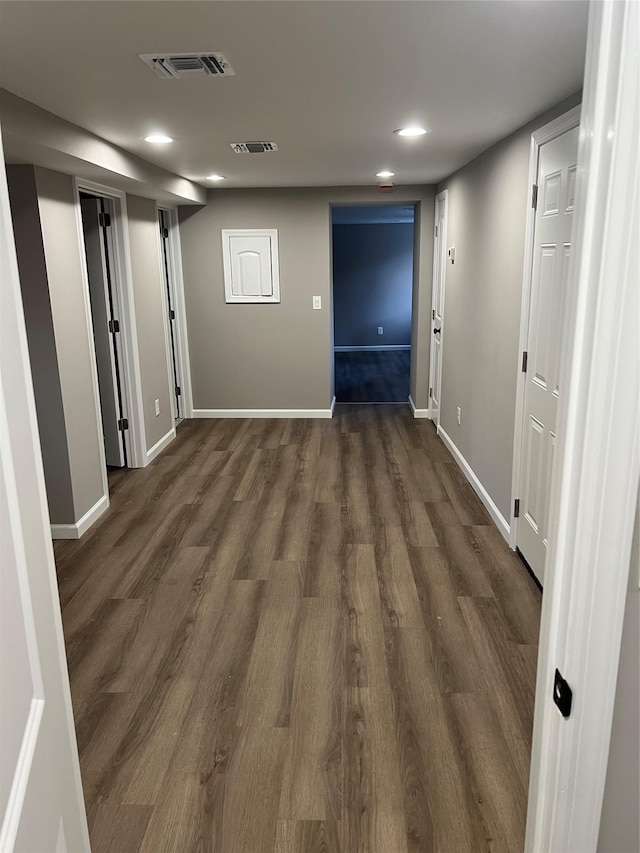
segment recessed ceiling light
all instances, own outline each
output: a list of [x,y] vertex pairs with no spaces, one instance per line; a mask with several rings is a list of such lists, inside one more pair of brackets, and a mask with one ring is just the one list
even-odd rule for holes
[[225,177],[218,174],[210,174],[212,175],[208,175],[206,179],[215,182],[223,181]]
[[393,172],[388,170],[384,170],[376,174],[376,177],[381,178],[390,178],[394,176],[396,174]]
[[173,142],[172,138],[164,134],[160,133],[152,133],[145,137],[145,141],[149,143],[156,144],[167,144]]
[[410,126],[405,128],[401,128],[394,131],[394,133],[400,136],[409,137],[415,137],[423,135],[429,132],[428,130],[422,127],[418,126]]

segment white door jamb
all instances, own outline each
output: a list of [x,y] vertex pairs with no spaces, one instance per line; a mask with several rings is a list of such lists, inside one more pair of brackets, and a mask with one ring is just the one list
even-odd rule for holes
[[[552,478],[550,519],[552,533],[546,567],[537,680],[526,844],[526,853],[596,852],[607,768],[640,469],[640,346],[638,336],[640,261],[637,236],[640,230],[640,156],[637,142],[640,119],[640,5],[633,0],[608,0],[591,4],[577,177],[574,246],[562,343],[557,459]],[[564,719],[553,701],[553,683],[556,667],[574,691],[570,717]]]

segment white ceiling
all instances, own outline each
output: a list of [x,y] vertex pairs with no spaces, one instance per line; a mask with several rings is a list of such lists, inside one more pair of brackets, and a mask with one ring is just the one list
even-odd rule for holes
[[[303,186],[372,184],[381,168],[394,170],[396,184],[433,183],[451,173],[502,137],[582,87],[588,4],[579,0],[436,0],[365,2],[334,0],[195,2],[188,0],[133,0],[118,2],[98,0],[26,2],[0,2],[0,86],[172,172],[207,185],[203,177],[215,171],[227,177],[224,186]],[[221,51],[236,71],[236,77],[162,80],[141,62],[137,54]],[[244,140],[276,141],[279,152],[255,155],[235,155],[228,142]],[[418,139],[399,139],[392,130],[410,123],[425,124],[432,132]],[[153,129],[167,132],[176,142],[161,149],[142,140]]]

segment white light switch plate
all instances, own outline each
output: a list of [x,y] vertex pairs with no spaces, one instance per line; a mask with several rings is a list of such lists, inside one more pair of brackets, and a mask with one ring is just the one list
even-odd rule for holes
[[317,295],[318,296],[313,296],[313,310],[321,310],[322,306],[321,300],[321,296]]

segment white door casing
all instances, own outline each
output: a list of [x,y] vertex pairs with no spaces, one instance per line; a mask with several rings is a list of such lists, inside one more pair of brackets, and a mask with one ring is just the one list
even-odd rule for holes
[[542,584],[548,543],[550,487],[556,441],[556,416],[559,391],[560,341],[564,301],[567,289],[576,181],[576,169],[579,129],[575,127],[541,146],[539,152],[537,203],[535,219],[526,370],[522,448],[522,467],[520,483],[520,516],[515,543]]
[[430,417],[437,426],[440,420],[442,369],[442,353],[444,333],[445,288],[447,255],[447,231],[448,191],[445,190],[436,196],[435,205],[434,246],[432,296],[430,359]]
[[94,197],[81,199],[82,219],[91,311],[93,326],[93,338],[95,350],[106,461],[108,466],[125,467],[124,437],[118,426],[118,420],[125,415],[121,410],[122,404],[116,360],[118,356],[115,346],[114,335],[109,328],[109,323],[115,320],[119,321],[118,314],[112,310],[114,296],[108,278],[103,232],[99,221],[100,199]]
[[4,853],[42,851],[89,853],[90,846],[82,792],[54,563],[21,296],[10,215],[4,161],[0,143],[0,295],[3,323],[0,339],[0,549],[0,631],[2,712],[0,718],[0,850]]

